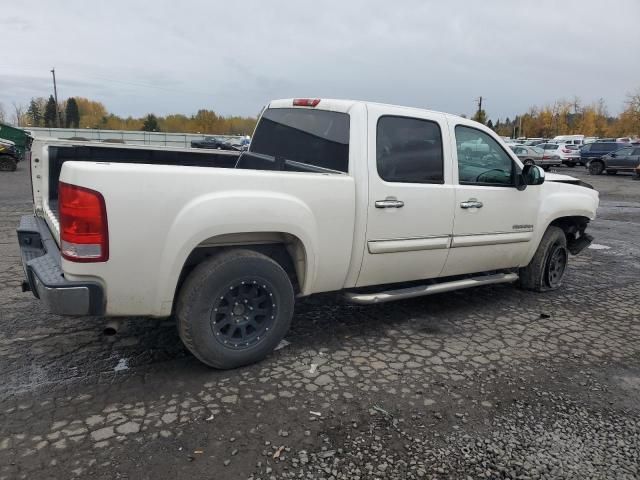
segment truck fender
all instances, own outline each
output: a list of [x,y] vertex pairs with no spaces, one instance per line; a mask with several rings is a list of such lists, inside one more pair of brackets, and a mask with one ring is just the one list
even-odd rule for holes
[[303,293],[309,290],[313,284],[317,268],[316,250],[314,246],[317,242],[317,223],[309,207],[298,198],[288,195],[275,192],[259,191],[228,191],[220,193],[212,193],[195,198],[184,207],[175,218],[166,237],[162,255],[163,263],[159,270],[157,290],[159,297],[155,305],[161,305],[161,315],[170,313],[180,273],[188,257],[195,248],[206,240],[221,235],[243,233],[273,232],[290,234],[301,241],[305,251],[305,282],[301,289]]

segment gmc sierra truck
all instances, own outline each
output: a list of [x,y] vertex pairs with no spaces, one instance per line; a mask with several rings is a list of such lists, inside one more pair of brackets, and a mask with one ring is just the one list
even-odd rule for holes
[[538,292],[560,287],[570,254],[577,254],[592,241],[585,231],[599,204],[598,192],[575,178],[547,173],[535,165],[524,165],[492,130],[471,120],[433,111],[357,101],[318,99],[273,100],[262,112],[248,152],[213,151],[36,139],[30,157],[34,213],[23,217],[17,232],[27,281],[23,283],[53,314],[68,315],[176,317],[182,342],[201,361],[216,368],[232,368],[260,360],[276,347],[289,328],[296,298],[335,291],[351,303],[372,304],[470,287],[511,282]]

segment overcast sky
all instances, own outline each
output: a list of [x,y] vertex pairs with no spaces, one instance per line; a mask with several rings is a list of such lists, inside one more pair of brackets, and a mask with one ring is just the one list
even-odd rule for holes
[[255,115],[269,99],[295,97],[353,98],[429,108],[459,114],[473,112],[475,99],[482,94],[489,118],[512,116],[534,104],[540,105],[576,95],[587,103],[604,97],[611,113],[620,112],[627,93],[640,88],[640,0],[525,1],[323,0],[148,1],[120,0],[97,1],[5,0],[0,11],[0,101],[8,112],[13,101],[26,104],[31,97],[52,94],[51,67],[56,67],[59,99],[80,95],[103,102],[111,112],[122,116],[178,112],[189,114],[204,106],[225,114]]

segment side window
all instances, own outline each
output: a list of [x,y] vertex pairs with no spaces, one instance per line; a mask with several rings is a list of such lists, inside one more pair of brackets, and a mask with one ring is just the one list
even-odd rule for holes
[[514,163],[511,158],[490,135],[474,128],[458,125],[455,130],[458,160],[459,184],[474,184],[489,185],[510,186],[514,185]]
[[634,155],[638,156],[639,154],[640,156],[640,148],[635,148],[633,154]]
[[383,116],[378,120],[377,129],[376,148],[377,168],[379,176],[384,180],[390,182],[413,183],[444,183],[442,136],[440,128],[436,122],[413,118],[390,116]]
[[589,152],[591,150],[592,144],[585,144],[581,149],[582,152]]
[[617,151],[613,151],[619,156],[630,156],[632,153],[632,149],[630,148],[624,148]]

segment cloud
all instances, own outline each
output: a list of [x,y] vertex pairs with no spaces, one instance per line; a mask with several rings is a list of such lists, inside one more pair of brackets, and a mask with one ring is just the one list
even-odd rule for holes
[[44,0],[25,0],[4,5],[3,19],[13,25],[11,48],[4,49],[0,75],[0,103],[25,102],[32,96],[48,96],[52,90],[49,70],[55,65],[61,97],[84,96],[102,101],[110,110],[121,115],[178,112],[189,113],[206,106],[222,113],[255,115],[271,98],[302,96],[354,98],[425,107],[455,113],[472,113],[476,97],[482,95],[491,118],[512,116],[534,104],[544,104],[576,95],[587,103],[604,97],[613,113],[621,109],[626,93],[640,87],[640,63],[635,60],[640,34],[637,25],[640,7],[638,0],[620,0],[615,6],[596,0],[552,2],[535,0],[482,2],[455,0],[447,2],[408,0],[393,2],[378,0],[333,1],[240,0],[223,4],[205,1],[181,2],[158,0],[154,2],[114,0],[90,2],[70,0],[62,5]]

